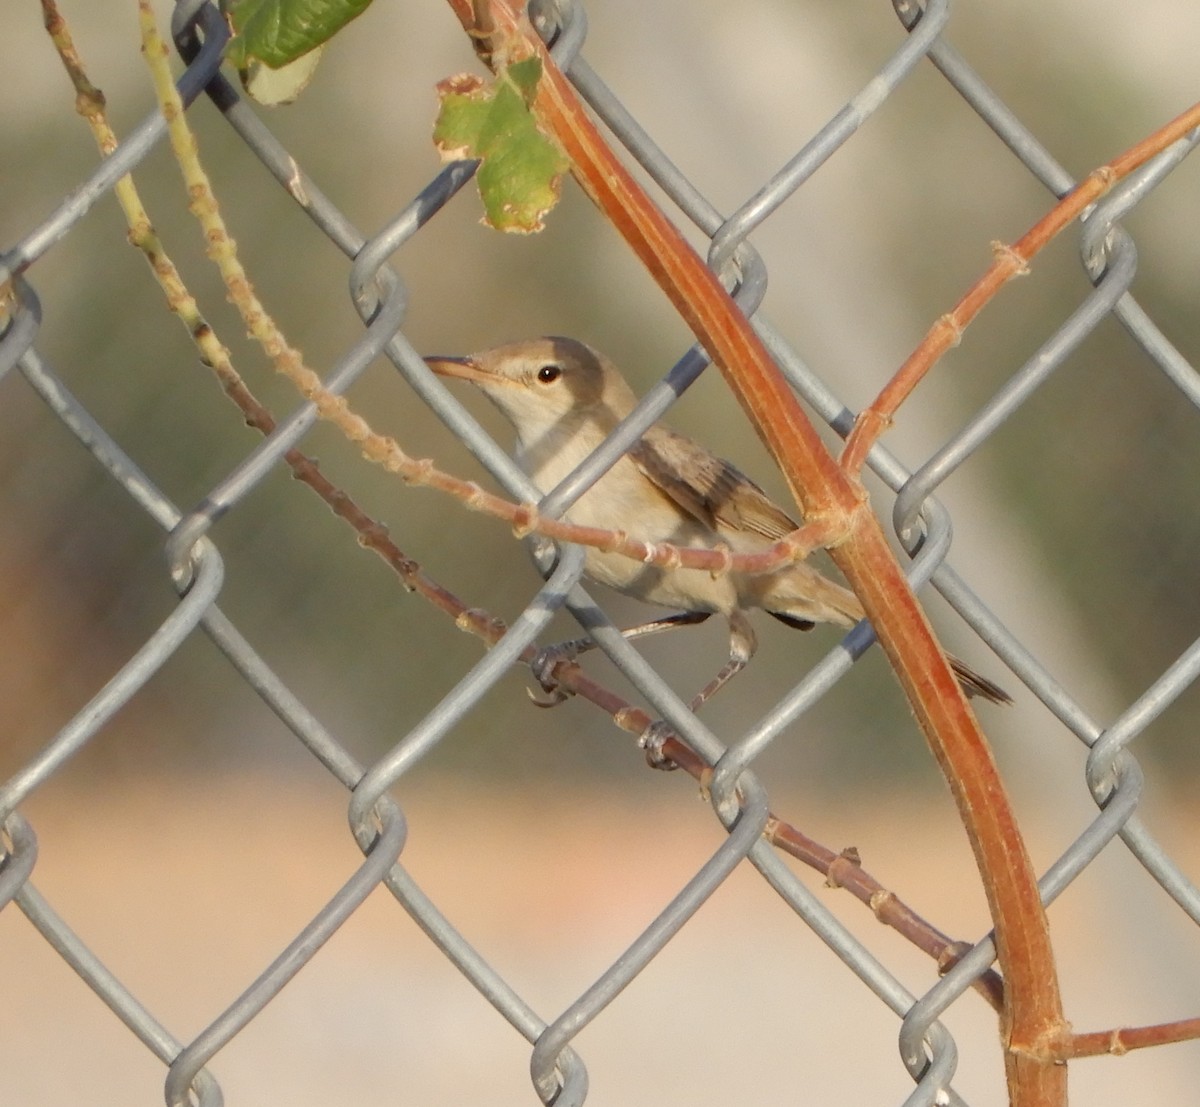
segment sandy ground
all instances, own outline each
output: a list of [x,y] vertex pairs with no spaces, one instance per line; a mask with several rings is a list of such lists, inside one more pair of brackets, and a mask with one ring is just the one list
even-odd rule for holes
[[[36,886],[128,987],[180,1038],[194,1036],[227,1006],[352,872],[359,858],[344,824],[344,795],[319,781],[194,776],[60,789],[26,808],[40,839]],[[896,1019],[857,982],[747,866],[717,893],[652,966],[578,1038],[595,1104],[901,1103],[911,1089],[895,1050]],[[544,1018],[561,1011],[627,946],[719,842],[708,812],[681,780],[651,798],[609,792],[568,795],[435,782],[402,799],[411,827],[404,860],[427,893]],[[388,895],[377,892],[285,990],[211,1065],[229,1104],[535,1104],[528,1074],[529,1047],[439,954]],[[0,1103],[25,1107],[162,1103],[163,1068],[78,980],[12,905],[0,915]],[[1052,911],[1069,1016],[1079,1030],[1181,1017],[1196,1011],[1197,937],[1165,907],[1154,916],[1137,913],[1162,898],[1120,861]],[[966,848],[917,802],[876,805],[856,820],[857,844],[875,870],[952,934],[968,938],[985,928],[981,898],[969,877]],[[1200,1046],[1188,1044],[1125,1057],[1077,1063],[1072,1069],[1073,1104],[1195,1103]],[[947,1018],[961,1051],[956,1088],[976,1107],[1005,1102],[993,1020],[980,1000],[967,996]],[[813,879],[808,883],[911,989],[929,986],[930,967],[850,900]],[[798,822],[840,834],[837,806],[799,799]],[[1106,892],[1116,876],[1142,894],[1118,896],[1134,913],[1116,912]]]

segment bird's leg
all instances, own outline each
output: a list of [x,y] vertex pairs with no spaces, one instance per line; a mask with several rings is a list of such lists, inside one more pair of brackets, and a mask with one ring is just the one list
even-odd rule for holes
[[[749,620],[741,610],[734,610],[728,617],[730,632],[730,652],[729,659],[717,674],[690,700],[689,709],[695,712],[745,667],[756,651],[757,639]],[[670,770],[677,767],[674,761],[664,754],[663,748],[667,740],[675,736],[675,730],[662,719],[652,723],[639,738],[639,745],[645,752],[647,763],[653,768]]]
[[757,639],[749,620],[743,612],[735,610],[728,617],[730,632],[730,653],[728,661],[714,677],[692,699],[689,706],[691,711],[695,712],[719,690],[744,668],[756,651]]
[[[576,660],[579,655],[596,647],[595,640],[586,636],[545,647],[539,651],[530,662],[531,672],[546,695],[545,699],[539,698],[531,689],[529,693],[535,704],[542,707],[552,707],[564,701],[567,696],[558,685],[557,670],[561,665]],[[622,637],[632,640],[679,627],[698,624],[709,618],[711,613],[704,611],[681,612],[620,630]]]

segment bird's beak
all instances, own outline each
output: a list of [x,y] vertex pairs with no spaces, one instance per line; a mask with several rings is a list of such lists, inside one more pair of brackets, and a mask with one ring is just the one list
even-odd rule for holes
[[427,365],[438,375],[480,383],[496,382],[496,375],[481,368],[471,357],[432,355],[424,359]]

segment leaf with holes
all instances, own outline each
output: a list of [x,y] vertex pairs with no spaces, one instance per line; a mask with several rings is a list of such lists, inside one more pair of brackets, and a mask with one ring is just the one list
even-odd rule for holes
[[483,222],[497,229],[517,233],[531,233],[544,229],[543,217],[558,202],[562,178],[571,165],[557,144],[540,130],[532,111],[542,70],[540,60],[534,56],[499,70],[492,84],[467,73],[443,80],[437,87],[441,107],[434,131],[434,141],[444,161],[473,158],[482,160],[476,179],[485,210]]

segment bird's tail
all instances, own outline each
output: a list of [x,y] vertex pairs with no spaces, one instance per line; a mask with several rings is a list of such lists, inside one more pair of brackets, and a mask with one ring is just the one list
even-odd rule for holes
[[[801,563],[792,567],[783,579],[777,579],[763,605],[775,617],[792,626],[807,628],[818,622],[831,622],[852,627],[866,614],[856,596],[847,589],[823,576],[810,566]],[[1012,702],[1011,696],[1001,687],[974,670],[964,662],[951,655],[948,660],[964,692],[969,698],[978,697],[997,704],[1008,704]]]
[[952,668],[965,694],[970,698],[977,696],[997,704],[1005,705],[1013,702],[1011,696],[1001,687],[972,669],[966,663],[950,654],[949,659]]

